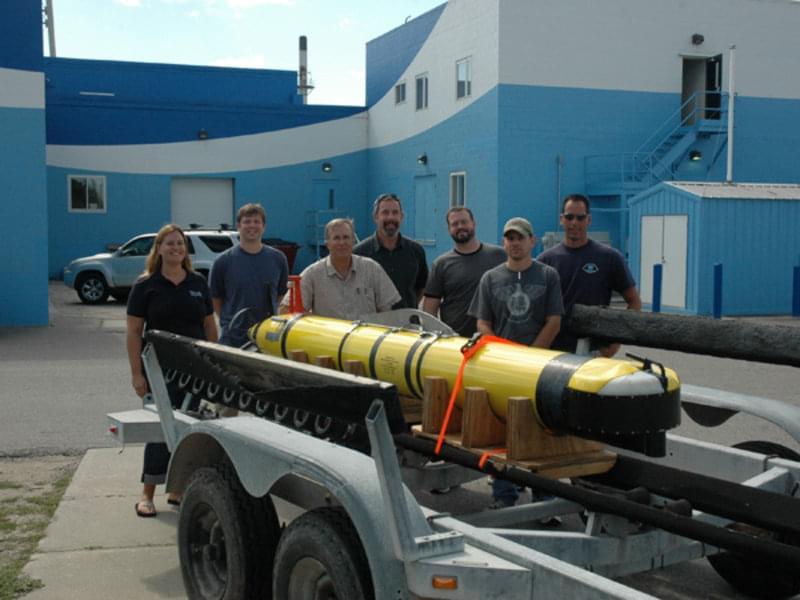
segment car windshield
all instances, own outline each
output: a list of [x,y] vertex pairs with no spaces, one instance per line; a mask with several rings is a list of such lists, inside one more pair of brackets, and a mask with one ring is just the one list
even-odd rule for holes
[[118,251],[120,256],[130,257],[135,256],[146,256],[149,252],[155,238],[155,236],[145,236],[143,237],[135,238],[122,246]]

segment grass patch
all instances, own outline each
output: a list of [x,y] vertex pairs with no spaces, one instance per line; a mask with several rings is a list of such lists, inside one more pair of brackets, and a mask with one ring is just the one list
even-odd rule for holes
[[0,560],[0,600],[13,600],[43,586],[42,582],[26,575],[22,571],[41,539],[71,479],[78,460],[64,468],[56,469],[51,468],[53,480],[37,489],[28,487],[7,481],[0,482],[4,489],[24,490],[21,494],[12,498],[5,498],[0,509]]
[[0,480],[0,490],[8,490],[21,489],[24,485],[17,483],[13,482],[4,480]]

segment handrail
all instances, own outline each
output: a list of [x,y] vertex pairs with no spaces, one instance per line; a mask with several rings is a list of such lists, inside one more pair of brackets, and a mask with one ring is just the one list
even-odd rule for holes
[[[670,114],[668,118],[651,133],[639,146],[634,153],[637,154],[646,152],[646,149],[652,140],[658,137],[660,132],[676,118],[680,116],[685,108],[691,103],[695,102],[699,94],[705,95],[709,93],[722,93],[715,90],[713,91],[709,91],[695,92],[688,98],[674,111]],[[695,113],[696,107],[694,108],[691,114]],[[657,148],[660,144],[656,144]]]
[[[648,152],[640,151],[644,144],[641,145],[635,154],[646,154],[646,160],[654,157],[656,153],[674,134],[687,125],[696,123],[698,114],[701,110],[705,113],[709,109],[705,106],[699,108],[697,101],[701,94],[703,98],[713,95],[719,95],[721,100],[728,95],[720,91],[712,90],[693,93],[677,110],[677,114],[682,114],[683,110],[691,104],[693,105],[692,109],[681,119],[675,127],[662,137],[661,141],[657,144]],[[657,129],[656,132],[660,131],[676,114],[674,112],[668,120]],[[717,110],[721,117],[723,110],[722,101],[718,109],[711,108],[710,110]],[[648,141],[654,137],[654,133],[650,135]]]
[[[718,112],[720,123],[728,110],[726,101],[721,101],[719,107],[699,106],[698,100],[702,94],[703,98],[717,94],[722,100],[727,98],[727,93],[713,90],[694,93],[655,130],[639,147],[636,152],[607,155],[593,155],[584,157],[585,172],[588,179],[595,178],[605,181],[609,180],[609,174],[621,184],[630,183],[640,183],[648,186],[663,180],[665,176],[664,170],[671,170],[660,164],[663,157],[656,155],[674,135],[689,124],[696,127],[704,118],[707,112]],[[650,145],[657,136],[663,134],[667,125],[674,123],[679,114],[681,119],[648,151],[642,150]],[[600,161],[607,161],[611,163],[605,169],[593,171],[591,165]],[[688,106],[692,107],[685,116],[681,115]],[[616,172],[619,178],[613,177]]]

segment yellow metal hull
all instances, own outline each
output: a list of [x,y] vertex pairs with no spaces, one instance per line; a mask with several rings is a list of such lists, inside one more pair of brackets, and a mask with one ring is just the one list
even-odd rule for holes
[[[582,414],[581,419],[589,421],[592,399],[622,398],[619,405],[631,410],[630,397],[651,398],[654,406],[669,399],[669,416],[656,423],[645,414],[647,406],[640,401],[635,404],[642,409],[642,423],[635,426],[628,425],[616,432],[624,435],[663,430],[678,424],[680,411],[678,397],[680,383],[674,371],[665,368],[662,374],[643,370],[641,364],[617,359],[577,357],[566,353],[507,344],[490,343],[478,351],[465,365],[462,390],[457,399],[459,405],[463,397],[463,387],[481,387],[487,389],[492,410],[499,417],[505,420],[508,397],[529,397],[540,422],[547,427],[573,431],[576,427],[565,413]],[[303,350],[312,362],[320,356],[331,357],[339,370],[348,361],[360,361],[367,376],[394,384],[402,395],[421,397],[423,381],[428,376],[443,376],[452,390],[462,358],[462,349],[468,341],[464,338],[321,317],[308,314],[274,316],[251,329],[251,337],[262,352],[287,358],[291,350]],[[586,423],[576,428],[591,431],[592,423]],[[620,415],[622,421],[629,424],[631,415]]]

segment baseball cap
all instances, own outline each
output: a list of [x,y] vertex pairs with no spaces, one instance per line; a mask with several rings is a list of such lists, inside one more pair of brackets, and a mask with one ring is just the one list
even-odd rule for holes
[[524,236],[531,237],[534,235],[532,226],[529,221],[521,217],[515,217],[508,220],[505,224],[503,230],[504,237],[509,231],[514,231]]

